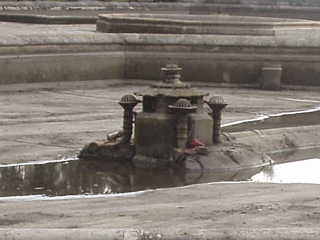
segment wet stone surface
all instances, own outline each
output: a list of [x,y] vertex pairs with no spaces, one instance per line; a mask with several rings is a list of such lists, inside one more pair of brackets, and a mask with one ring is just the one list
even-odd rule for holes
[[[188,172],[172,168],[160,169],[136,168],[130,161],[115,161],[79,160],[75,158],[62,161],[41,162],[25,164],[9,165],[4,165],[0,166],[0,197],[36,195],[45,196],[88,195],[106,194],[130,192],[151,189],[183,186],[193,184],[211,182],[240,181],[273,182],[279,182],[296,183],[302,182],[313,183],[320,183],[317,171],[320,164],[320,146],[310,148],[281,151],[269,153],[269,156],[277,163],[293,162],[291,163],[274,165],[234,171]],[[312,112],[277,116],[266,119],[242,123],[232,126],[226,127],[225,131],[241,131],[241,129],[246,129],[273,128],[287,126],[293,126],[315,124],[319,121],[319,111],[310,111]],[[312,158],[312,160],[304,160]]]

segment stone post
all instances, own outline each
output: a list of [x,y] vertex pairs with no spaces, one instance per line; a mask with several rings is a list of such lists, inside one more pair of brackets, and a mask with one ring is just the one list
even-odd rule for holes
[[214,96],[216,97],[211,97],[209,101],[205,101],[208,106],[212,109],[212,112],[209,114],[212,116],[213,120],[213,143],[221,143],[221,110],[227,106],[227,104],[222,97],[218,96]]
[[192,106],[189,100],[185,99],[180,99],[173,105],[169,105],[169,109],[170,107],[176,115],[177,123],[177,137],[176,135],[177,141],[177,147],[182,149],[186,148],[187,143],[188,127],[188,114],[195,111],[197,107],[196,106]]
[[136,98],[132,95],[124,95],[119,102],[119,104],[123,107],[124,111],[123,120],[123,131],[122,136],[120,140],[120,143],[125,143],[123,144],[129,143],[130,140],[132,135],[133,123],[133,108],[141,101],[134,99]]
[[267,62],[269,63],[265,63],[261,71],[261,76],[260,74],[261,82],[261,89],[264,90],[279,90],[281,85],[281,80],[282,70],[281,63],[275,62]]

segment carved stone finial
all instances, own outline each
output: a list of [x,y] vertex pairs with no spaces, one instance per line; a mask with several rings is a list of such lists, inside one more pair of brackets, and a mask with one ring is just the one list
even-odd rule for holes
[[173,63],[169,63],[163,68],[160,69],[164,72],[164,82],[166,83],[179,84],[181,83],[180,76],[181,76],[180,73],[182,69],[183,68],[178,67],[178,65]]

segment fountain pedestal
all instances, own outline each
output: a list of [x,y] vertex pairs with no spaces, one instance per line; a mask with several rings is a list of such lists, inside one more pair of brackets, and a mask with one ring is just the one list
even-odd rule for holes
[[[207,145],[212,145],[212,129],[213,121],[207,114],[203,107],[204,103],[203,97],[208,94],[180,81],[180,74],[181,68],[174,64],[168,64],[162,70],[165,76],[162,83],[153,84],[147,89],[134,94],[143,97],[143,111],[136,114],[135,127],[135,143],[137,152],[134,160],[138,162],[149,162],[166,163],[174,160],[172,153],[173,148],[177,147],[186,147],[185,138],[196,138]],[[174,106],[177,102],[182,99],[189,102],[193,106],[183,109]]]
[[[109,135],[110,142],[92,142],[83,149],[79,156],[84,159],[97,158],[106,161],[129,161],[137,167],[171,167],[186,171],[190,170],[194,171],[240,169],[269,164],[268,157],[257,148],[238,143],[229,138],[223,141],[220,128],[221,122],[221,110],[228,105],[221,97],[212,97],[208,102],[203,99],[209,94],[180,81],[180,74],[181,68],[174,64],[168,64],[163,70],[165,76],[163,82],[152,84],[149,88],[133,94],[142,97],[143,110],[133,114],[133,108],[140,102],[132,95],[125,95],[119,103],[124,109],[123,129],[120,133]],[[213,110],[208,115],[208,109],[204,107],[205,102]],[[134,131],[134,139],[130,138]]]

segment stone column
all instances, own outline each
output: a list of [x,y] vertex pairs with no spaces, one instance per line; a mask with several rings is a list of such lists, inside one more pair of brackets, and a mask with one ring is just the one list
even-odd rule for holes
[[222,97],[218,96],[213,96],[215,97],[211,97],[209,101],[206,101],[206,103],[212,110],[213,111],[209,114],[212,116],[213,120],[213,143],[221,143],[221,110],[227,106],[227,104]]
[[177,137],[176,135],[177,141],[177,147],[182,149],[186,148],[188,135],[188,114],[194,112],[196,112],[195,111],[197,107],[196,106],[192,106],[189,100],[185,99],[180,99],[173,105],[169,105],[169,109],[170,107],[176,115],[177,123]]
[[281,85],[281,80],[282,70],[281,63],[275,62],[267,62],[269,63],[265,63],[261,71],[260,80],[261,78],[261,89],[264,90],[279,90]]

